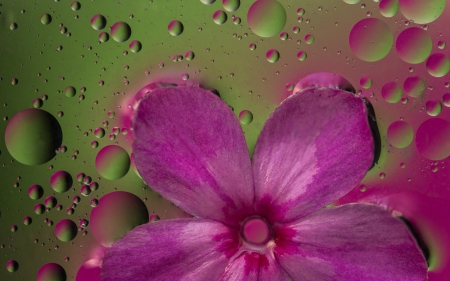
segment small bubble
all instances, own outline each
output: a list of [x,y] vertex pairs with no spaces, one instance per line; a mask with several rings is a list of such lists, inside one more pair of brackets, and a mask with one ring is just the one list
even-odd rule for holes
[[307,56],[307,53],[305,51],[301,51],[297,53],[297,58],[301,61],[302,61],[306,60]]
[[17,29],[18,28],[18,24],[14,22],[12,22],[9,26],[12,31]]
[[269,49],[271,50],[267,51],[266,56],[267,61],[272,62],[270,63],[274,63],[278,61],[280,56],[280,55],[278,51],[274,49]]
[[168,26],[168,32],[173,36],[178,36],[183,33],[184,28],[183,24],[179,21],[178,20],[174,20],[170,22]]
[[216,24],[220,25],[224,24],[227,20],[227,15],[225,11],[221,10],[217,10],[213,15],[213,20]]
[[386,175],[384,174],[386,173],[380,173],[379,175],[380,179],[384,179]]

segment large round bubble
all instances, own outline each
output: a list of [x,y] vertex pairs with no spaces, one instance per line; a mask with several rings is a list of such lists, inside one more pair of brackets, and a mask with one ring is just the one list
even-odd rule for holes
[[393,35],[387,24],[380,20],[375,18],[368,18],[360,21],[355,24],[349,34],[349,44],[351,49],[356,56],[361,59],[368,62],[372,62],[380,60],[388,54],[393,44]]
[[111,28],[111,37],[117,42],[122,42],[126,41],[130,38],[131,34],[131,29],[129,25],[127,23],[123,22],[116,22]]
[[404,148],[408,146],[412,141],[414,136],[414,133],[412,127],[407,122],[401,121],[394,121],[389,127],[387,131],[387,137],[389,142],[395,147],[400,148]]
[[53,190],[54,190],[59,193],[62,193],[67,191],[71,188],[73,183],[73,179],[71,175],[67,172],[62,170],[58,170],[60,171],[56,171],[51,177],[50,180],[50,184]]
[[110,246],[127,232],[137,226],[149,222],[149,214],[147,208],[141,199],[135,195],[128,192],[118,191],[107,194],[100,199],[97,207],[92,210],[90,218],[90,225],[93,236],[100,244],[106,247]]
[[443,12],[446,4],[446,0],[399,0],[399,7],[402,14],[408,19],[413,21],[417,24],[426,24],[432,22],[438,18]]
[[119,179],[126,175],[130,167],[130,158],[127,152],[122,147],[115,145],[108,145],[101,149],[98,153],[96,157],[95,163],[97,170],[102,177],[109,180],[114,180]]
[[36,281],[66,281],[67,279],[67,275],[64,269],[61,265],[54,263],[48,263],[44,265],[38,270],[36,277]]
[[8,150],[12,157],[21,163],[28,165],[39,165],[45,163],[50,160],[56,155],[56,150],[62,145],[62,132],[61,127],[55,117],[46,111],[34,108],[30,108],[21,111],[14,116],[9,122],[6,128],[5,135],[5,143]]
[[275,0],[258,0],[252,4],[248,11],[247,16],[248,25],[253,32],[257,35],[261,37],[271,37],[276,35],[280,33],[284,27],[286,23],[286,12],[282,4]]
[[68,219],[63,219],[57,223],[55,227],[55,234],[58,239],[64,242],[67,242],[72,240],[76,237],[77,233],[77,225],[72,220]]
[[421,124],[417,130],[416,137],[416,146],[419,152],[425,157],[431,160],[441,160],[447,158],[450,154],[450,123],[446,120],[439,118],[433,118],[427,120]]
[[411,27],[401,32],[398,36],[396,42],[396,50],[400,58],[406,62],[413,64],[422,63],[430,55],[432,48],[432,41],[430,36],[427,32],[420,28],[415,27]]

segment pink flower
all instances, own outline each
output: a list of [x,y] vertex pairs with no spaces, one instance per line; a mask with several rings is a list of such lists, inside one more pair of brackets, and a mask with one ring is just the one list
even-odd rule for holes
[[195,217],[188,219],[163,220],[139,226],[127,233],[107,250],[103,262],[102,279],[107,281],[124,280],[209,280],[346,280],[421,281],[427,279],[427,264],[414,239],[401,221],[377,205],[356,203],[333,207],[324,207],[346,194],[362,180],[374,160],[375,144],[368,121],[366,103],[360,98],[345,91],[323,88],[309,88],[285,100],[268,118],[258,138],[251,161],[243,133],[237,119],[227,104],[210,92],[197,87],[167,87],[154,90],[148,97],[142,100],[135,115],[133,150],[138,171],[150,187]]

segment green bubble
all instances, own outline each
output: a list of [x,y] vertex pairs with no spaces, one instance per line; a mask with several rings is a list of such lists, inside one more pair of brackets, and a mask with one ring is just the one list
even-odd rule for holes
[[244,110],[240,112],[239,116],[239,120],[241,124],[246,125],[250,124],[252,122],[253,118],[253,113],[248,110]]
[[446,0],[399,0],[399,7],[401,12],[408,20],[412,20],[417,24],[426,24],[435,21],[443,13],[446,4]]
[[56,150],[61,146],[62,140],[62,131],[60,126],[55,117],[46,111],[33,108],[20,111],[10,120],[6,128],[5,135],[5,141],[7,149],[13,158],[26,165],[39,165],[45,163],[53,158],[56,154]]
[[122,42],[126,41],[130,38],[131,34],[131,29],[129,25],[127,23],[123,22],[116,22],[111,28],[111,37],[117,42]]
[[95,163],[97,170],[102,177],[109,180],[116,180],[121,178],[126,175],[130,167],[130,158],[127,152],[122,147],[115,145],[110,145],[101,149],[98,153],[96,157]]
[[248,11],[247,15],[247,19],[250,29],[257,35],[261,37],[271,37],[276,35],[280,33],[284,27],[286,23],[286,12],[282,4],[275,0],[259,0],[254,2]]
[[177,36],[183,33],[184,28],[183,24],[179,21],[178,20],[174,20],[170,22],[168,26],[168,32],[173,36]]

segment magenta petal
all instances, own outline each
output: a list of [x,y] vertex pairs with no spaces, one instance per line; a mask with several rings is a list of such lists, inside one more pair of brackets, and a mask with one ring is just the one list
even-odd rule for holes
[[234,226],[238,220],[238,216],[244,213],[243,209],[252,206],[254,197],[252,169],[248,151],[242,130],[236,117],[227,104],[214,94],[198,87],[167,87],[154,90],[139,105],[134,122],[134,137],[133,150],[136,165],[141,176],[150,187],[186,211],[196,216],[217,220]]
[[338,199],[347,193],[362,180],[372,163],[374,156],[374,142],[367,118],[367,112],[365,102],[360,98],[351,93],[339,90],[324,88],[309,88],[285,100],[273,113],[267,120],[257,141],[253,159],[253,166],[256,202],[260,202],[259,211],[271,221],[286,222],[300,218]]
[[424,281],[427,277],[427,264],[415,241],[403,223],[388,212],[377,205],[357,203],[322,209],[289,225],[285,225],[277,229],[277,245],[275,249],[275,255],[281,266],[296,280],[306,280],[355,281],[359,280],[372,281],[394,280],[399,281]]
[[269,255],[260,254],[255,252],[245,252],[234,260],[226,267],[225,271],[219,280],[222,281],[277,281],[292,280],[288,274],[281,268],[276,260]]
[[102,267],[102,281],[145,281],[152,280],[156,281],[191,280],[218,280],[223,273],[231,258],[238,251],[238,232],[229,228],[221,223],[209,220],[193,218],[187,219],[163,220],[139,226],[129,232],[111,246],[107,251],[104,257]]

